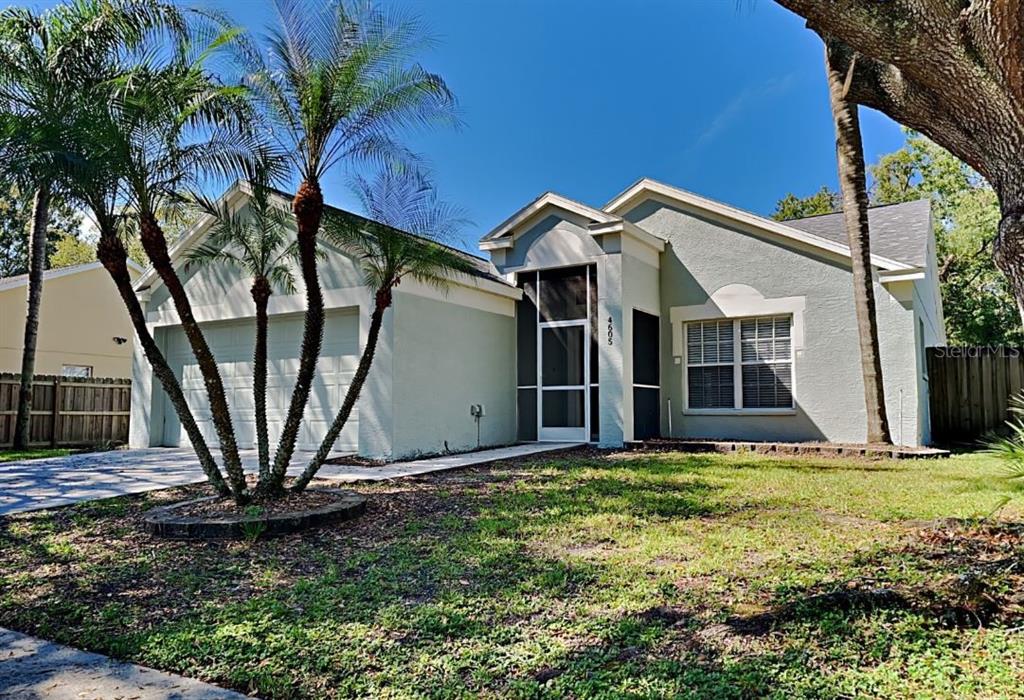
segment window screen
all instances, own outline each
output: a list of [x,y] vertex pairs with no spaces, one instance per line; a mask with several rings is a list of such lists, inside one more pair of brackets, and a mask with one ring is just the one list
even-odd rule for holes
[[[687,354],[687,383],[688,407],[694,409],[726,408],[793,408],[791,318],[786,316],[734,320],[695,322],[685,324]],[[741,382],[739,406],[735,392],[737,372]],[[734,347],[737,330],[740,346],[738,354]]]
[[789,408],[793,406],[792,391],[792,347],[789,316],[740,320],[740,331],[743,387],[742,385],[743,408]]
[[732,321],[692,322],[686,325],[688,401],[689,408],[734,408],[734,345]]

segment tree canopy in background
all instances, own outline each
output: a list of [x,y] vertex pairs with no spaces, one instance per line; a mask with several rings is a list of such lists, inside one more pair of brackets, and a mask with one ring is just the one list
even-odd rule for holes
[[785,197],[777,202],[776,211],[772,214],[772,218],[778,221],[784,221],[837,212],[841,209],[840,195],[826,186],[822,186],[817,192],[806,197],[798,197],[792,193],[788,193]]
[[[1001,217],[996,193],[980,175],[946,150],[920,134],[907,129],[907,141],[903,148],[880,157],[869,169],[872,182],[870,192],[873,205],[892,204],[926,198],[931,199],[947,335],[949,344],[980,345],[1021,345],[1024,338],[1012,291],[1005,276],[996,268],[993,258],[993,246]],[[773,218],[780,221],[838,211],[838,194],[823,186],[818,192],[802,198],[789,193],[777,203]]]
[[[12,183],[0,181],[0,278],[24,274],[28,272],[29,238],[29,228],[32,212],[32,191],[22,191]],[[82,219],[81,215],[71,207],[55,199],[53,203],[47,238],[47,257],[53,267],[52,258],[62,240],[68,236],[75,238],[79,236]]]

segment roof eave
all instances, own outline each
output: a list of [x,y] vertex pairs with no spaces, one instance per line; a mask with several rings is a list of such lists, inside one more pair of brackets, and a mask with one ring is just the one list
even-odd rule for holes
[[508,237],[518,228],[545,209],[551,207],[570,212],[596,223],[609,223],[620,218],[553,192],[547,191],[520,209],[480,239],[480,248],[486,250],[485,244]]
[[[822,237],[774,221],[647,178],[642,178],[607,203],[604,208],[610,213],[620,215],[629,206],[653,195],[659,196],[678,204],[708,213],[731,222],[744,225],[768,234],[788,239],[847,258],[852,257],[849,247]],[[914,266],[885,257],[873,254],[871,258],[873,265],[881,270],[913,270]]]

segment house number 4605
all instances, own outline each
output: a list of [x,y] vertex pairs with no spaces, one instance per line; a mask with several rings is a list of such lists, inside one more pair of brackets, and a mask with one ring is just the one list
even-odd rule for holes
[[607,342],[609,346],[613,344],[614,331],[613,333],[613,320],[610,316],[607,323]]

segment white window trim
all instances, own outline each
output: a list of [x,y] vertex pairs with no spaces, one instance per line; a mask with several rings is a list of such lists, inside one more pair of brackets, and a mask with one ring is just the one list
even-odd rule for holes
[[[787,314],[746,315],[741,317],[719,318],[699,318],[682,321],[674,325],[679,327],[672,332],[677,333],[685,340],[687,324],[708,321],[730,321],[733,325],[733,363],[702,363],[690,365],[688,361],[688,343],[682,342],[682,378],[683,414],[698,416],[781,416],[796,415],[797,397],[796,374],[795,370],[796,360],[795,344],[794,340],[796,319],[790,314],[790,336],[791,342],[789,363],[791,372],[791,390],[792,406],[775,408],[743,408],[742,383],[742,370],[744,366],[762,364],[755,361],[743,362],[742,357],[741,334],[741,320],[787,315]],[[688,368],[693,367],[729,366],[733,365],[734,395],[734,408],[689,408]]]

